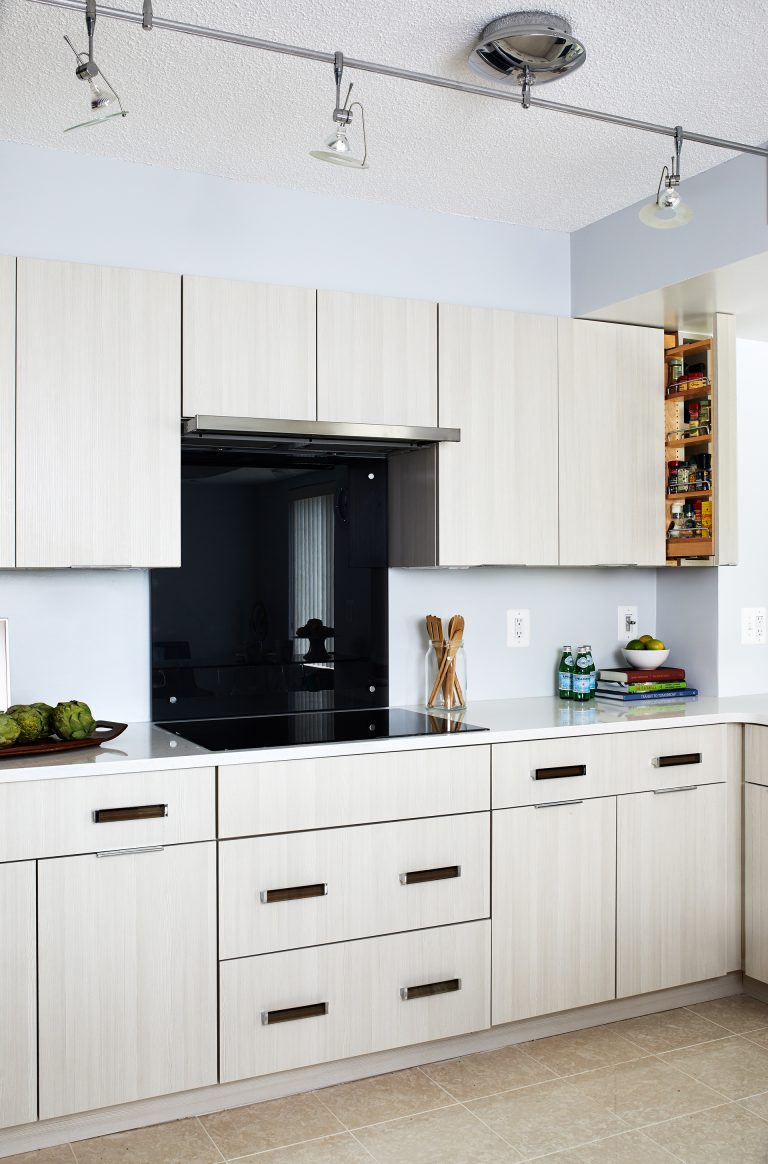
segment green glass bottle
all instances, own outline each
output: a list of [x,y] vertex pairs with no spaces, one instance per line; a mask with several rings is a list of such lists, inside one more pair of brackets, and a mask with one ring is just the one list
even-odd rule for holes
[[586,646],[581,646],[577,653],[573,678],[572,699],[576,702],[587,702],[591,697],[591,685],[589,669],[590,663],[589,653]]
[[558,670],[558,691],[560,699],[569,700],[572,698],[573,679],[575,667],[571,645],[564,645],[562,654]]
[[596,668],[592,654],[591,646],[587,644],[586,649],[589,661],[588,672],[590,679],[590,699],[594,699],[596,696],[596,689],[597,675]]

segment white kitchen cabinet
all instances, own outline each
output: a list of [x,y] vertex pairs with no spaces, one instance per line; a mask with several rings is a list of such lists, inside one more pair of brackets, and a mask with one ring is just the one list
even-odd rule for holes
[[215,842],[204,843],[39,861],[39,941],[40,1119],[44,1119],[213,1084],[217,1079],[217,1020],[216,865]]
[[14,567],[15,561],[15,359],[16,341],[15,332],[16,310],[16,258],[1,256],[0,261],[0,568]]
[[492,1022],[498,1024],[602,1002],[615,997],[615,911],[616,797],[550,803],[493,812],[492,993]]
[[[745,953],[744,968],[747,976],[768,984],[768,787],[764,784],[759,785],[747,783],[745,787],[744,818],[745,851],[744,856],[744,933]],[[765,733],[765,729],[749,729],[753,732]]]
[[661,330],[587,320],[561,319],[559,323],[559,521],[560,565],[567,566],[634,564],[642,566],[656,566],[665,564],[664,458],[664,381],[663,337]]
[[390,458],[390,565],[403,566],[509,564],[558,565],[558,401],[557,318],[443,304],[439,308],[440,427],[460,428],[462,441]]
[[37,1118],[37,1026],[36,1003],[36,879],[34,862],[0,864],[0,1129],[33,1121]]
[[189,276],[183,276],[183,412],[186,417],[201,414],[287,420],[316,420],[316,292],[312,289]]
[[180,563],[180,402],[181,308],[180,277],[167,274],[37,260],[18,259],[16,513],[17,567],[173,567]]
[[726,845],[728,808],[726,784],[686,785],[681,778],[679,787],[630,795],[618,798],[617,839],[617,996],[621,998],[721,976],[728,971],[727,940],[729,929],[726,911],[727,891]]
[[434,427],[437,423],[437,305],[429,301],[320,290],[317,301],[317,420],[402,426]]

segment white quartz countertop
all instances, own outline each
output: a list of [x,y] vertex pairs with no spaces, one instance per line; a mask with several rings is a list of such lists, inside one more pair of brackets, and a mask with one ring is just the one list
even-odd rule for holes
[[689,700],[651,701],[613,707],[592,701],[584,707],[550,697],[472,702],[464,714],[465,722],[488,729],[482,732],[284,747],[213,753],[168,733],[150,723],[132,723],[122,736],[107,745],[57,755],[47,754],[35,757],[0,758],[0,783],[32,779],[64,778],[87,775],[266,762],[290,759],[305,759],[389,751],[406,751],[435,747],[473,746],[526,740],[644,730],[667,727],[734,723],[768,725],[768,694],[721,698],[705,697]]

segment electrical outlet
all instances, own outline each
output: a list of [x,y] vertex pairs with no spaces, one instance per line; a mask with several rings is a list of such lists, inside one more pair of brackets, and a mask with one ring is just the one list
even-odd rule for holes
[[617,626],[619,642],[625,645],[634,638],[637,637],[638,627],[638,606],[618,606],[618,626]]
[[749,608],[745,607],[741,609],[741,645],[763,645],[767,642],[766,621],[766,607],[759,607]]
[[530,646],[530,611],[526,609],[516,609],[507,611],[507,643],[509,648],[521,648]]

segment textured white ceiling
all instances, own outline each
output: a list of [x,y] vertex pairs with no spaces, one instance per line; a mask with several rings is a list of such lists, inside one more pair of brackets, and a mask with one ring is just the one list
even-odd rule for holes
[[[83,112],[85,88],[74,78],[72,54],[61,38],[65,31],[78,43],[85,41],[83,17],[19,0],[0,0],[0,138],[253,181],[569,232],[654,192],[669,149],[666,139],[578,119],[366,74],[348,74],[366,108],[371,169],[363,172],[324,165],[307,156],[330,131],[333,96],[332,67],[207,41],[102,19],[97,28],[96,57],[120,93],[131,116],[71,135],[60,132]],[[768,90],[764,82],[768,7],[750,0],[722,4],[716,0],[570,0],[564,14],[587,47],[587,63],[574,74],[541,90],[549,98],[754,143],[768,139]],[[465,63],[467,47],[483,26],[515,4],[486,7],[459,0],[295,0],[155,0],[155,14],[440,74],[476,82]],[[685,145],[682,174],[701,171],[728,158],[724,151]],[[122,6],[139,9],[141,0],[123,0]]]

